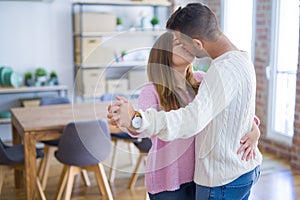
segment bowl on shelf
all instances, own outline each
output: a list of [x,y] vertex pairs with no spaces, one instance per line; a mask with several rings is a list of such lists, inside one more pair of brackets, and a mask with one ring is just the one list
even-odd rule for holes
[[6,66],[2,66],[0,69],[0,84],[3,86],[7,86],[6,79],[5,81],[5,76],[8,76],[5,74],[11,73],[13,71],[11,67]]
[[23,81],[23,80],[22,76],[18,73],[13,71],[14,70],[10,67],[6,67],[4,66],[0,68],[0,85],[3,86],[11,86],[16,88],[21,86]]
[[2,78],[3,85],[8,86],[10,86],[10,78],[13,72],[12,69],[11,71],[7,71],[3,73],[3,78],[2,76],[3,80]]
[[11,118],[11,114],[10,111],[0,111],[0,119],[2,119]]
[[0,85],[2,85],[2,83],[1,74],[4,67],[5,66],[1,66],[0,69]]
[[23,82],[23,78],[20,74],[16,72],[12,72],[9,79],[9,85],[15,88],[17,88],[21,86]]

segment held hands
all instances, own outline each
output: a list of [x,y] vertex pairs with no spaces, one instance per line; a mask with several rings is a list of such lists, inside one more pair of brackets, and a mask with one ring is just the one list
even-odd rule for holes
[[257,145],[258,140],[260,136],[260,131],[258,127],[255,122],[254,123],[253,121],[252,130],[245,135],[240,141],[240,142],[242,145],[238,150],[237,154],[238,153],[239,154],[243,152],[244,152],[243,157],[242,155],[242,160],[246,159],[246,161],[247,161],[253,157],[255,158],[256,154],[255,153],[255,149]]
[[[135,111],[132,105],[125,97],[117,96],[116,98],[117,100],[108,107],[108,112],[107,116],[111,123],[111,124],[116,126],[120,128],[122,127],[130,129],[131,125],[131,121],[135,114]],[[255,122],[254,123],[253,121],[252,130],[245,135],[239,142],[243,145],[238,149],[237,153],[239,154],[243,152],[242,160],[246,160],[247,161],[252,158],[256,156],[255,151],[259,137],[260,137],[260,131],[258,127]]]
[[131,121],[135,113],[135,109],[134,111],[132,104],[124,97],[118,96],[116,97],[117,101],[113,102],[108,108],[108,112],[107,116],[113,126],[114,125],[120,127],[130,128],[131,124]]

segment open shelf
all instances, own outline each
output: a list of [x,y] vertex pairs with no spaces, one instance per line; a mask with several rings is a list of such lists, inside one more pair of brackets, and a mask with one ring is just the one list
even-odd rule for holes
[[68,88],[67,87],[66,85],[58,85],[56,86],[46,86],[32,87],[28,87],[24,86],[19,88],[7,87],[0,87],[0,94],[6,94],[21,93],[25,93],[40,92],[57,91],[64,91],[66,92]]
[[145,66],[147,65],[147,61],[126,61],[122,62],[115,62],[111,64],[107,64],[91,65],[82,65],[76,66],[81,68],[83,69],[100,68],[116,68],[129,67],[133,67],[137,66],[135,67]]
[[138,30],[136,29],[120,31],[108,32],[90,32],[74,33],[74,36],[77,37],[105,37],[110,36],[108,37],[117,36],[123,36],[140,35],[155,36],[159,36],[167,30],[163,29],[153,30],[151,28],[147,28],[143,30]]
[[0,124],[7,124],[11,123],[11,119],[9,118],[0,118]]

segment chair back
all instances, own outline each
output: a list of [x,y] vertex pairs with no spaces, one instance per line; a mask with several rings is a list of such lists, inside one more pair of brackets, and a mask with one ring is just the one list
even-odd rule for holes
[[86,121],[82,121],[74,122],[70,123],[64,128],[62,136],[59,143],[58,150],[54,153],[57,159],[64,164],[78,166],[82,167],[87,166],[93,165],[101,162],[106,159],[109,155],[111,150],[111,139],[109,131],[108,123],[106,119],[102,119],[98,120]]
[[107,93],[103,94],[100,98],[100,101],[115,101],[117,96],[121,96],[128,97],[124,94],[120,93]]
[[122,93],[105,93],[107,94],[103,94],[100,98],[100,101],[114,101],[116,100],[116,96],[123,96],[127,98],[128,99],[132,100],[134,99],[138,99],[139,95],[140,94],[134,94],[126,95]]
[[62,104],[70,104],[71,102],[68,98],[64,97],[42,97],[40,103],[41,106],[49,105]]
[[4,143],[2,141],[0,137],[0,165],[6,165],[10,162],[8,158],[7,157]]
[[[0,165],[14,165],[23,164],[25,159],[24,152],[24,145],[22,144],[11,146],[5,145],[0,138]],[[36,148],[36,153],[37,157],[35,158],[40,158],[44,157],[44,156],[43,152],[39,149]]]
[[134,142],[134,144],[140,151],[144,153],[148,153],[151,147],[152,147],[152,143],[150,138],[142,138],[141,141]]

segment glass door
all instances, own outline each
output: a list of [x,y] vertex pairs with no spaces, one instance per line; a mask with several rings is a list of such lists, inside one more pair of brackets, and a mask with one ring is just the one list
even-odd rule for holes
[[268,137],[282,141],[285,141],[291,144],[294,131],[295,98],[296,92],[296,79],[298,59],[299,33],[299,0],[279,0],[273,2],[272,32],[271,47],[270,66],[268,67],[270,72],[269,97],[268,126]]

